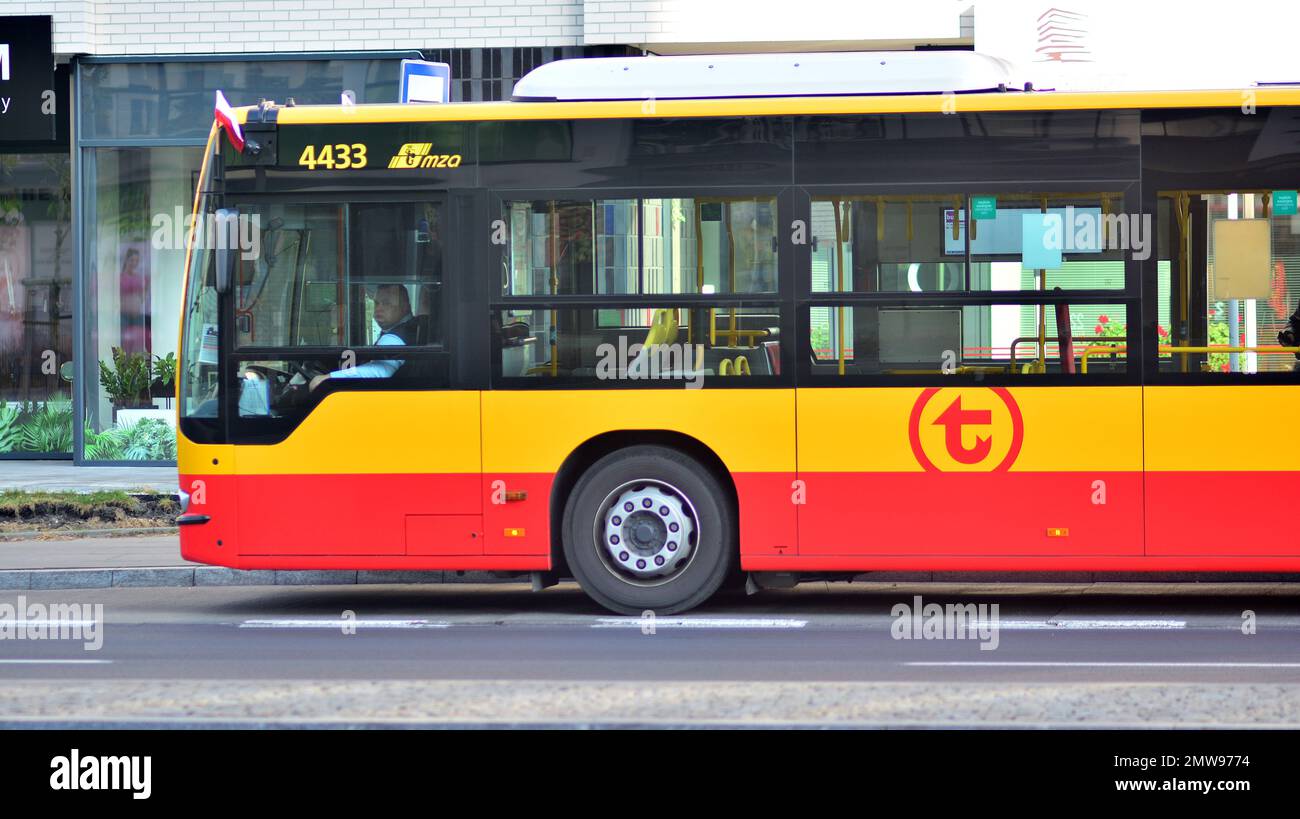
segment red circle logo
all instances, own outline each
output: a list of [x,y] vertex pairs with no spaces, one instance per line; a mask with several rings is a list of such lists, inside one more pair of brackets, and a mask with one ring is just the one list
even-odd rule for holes
[[[909,417],[909,442],[918,462],[927,472],[1006,472],[1018,457],[1024,438],[1024,424],[1020,409],[1007,389],[999,387],[973,387],[945,388],[935,387],[924,390],[915,402]],[[934,401],[942,392],[947,394]]]

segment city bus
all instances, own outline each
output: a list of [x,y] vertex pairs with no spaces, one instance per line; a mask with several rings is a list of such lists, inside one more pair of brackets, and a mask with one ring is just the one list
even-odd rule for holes
[[734,581],[755,589],[876,572],[1281,572],[1300,570],[1300,546],[1286,517],[1300,480],[1300,378],[1295,334],[1300,286],[1300,87],[1090,93],[1033,90],[1000,61],[970,52],[594,59],[546,64],[518,82],[511,101],[422,105],[301,105],[267,102],[234,109],[238,130],[214,125],[195,198],[183,316],[178,397],[181,551],[187,560],[248,570],[484,571],[531,580],[537,590],[572,577],[598,605],[622,614],[685,612]]

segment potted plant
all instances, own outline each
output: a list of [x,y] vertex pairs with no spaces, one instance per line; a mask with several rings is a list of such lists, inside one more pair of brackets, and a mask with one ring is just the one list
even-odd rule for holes
[[100,375],[100,382],[113,406],[115,420],[118,409],[153,408],[149,393],[151,379],[151,368],[148,356],[143,353],[128,353],[119,348],[112,348],[112,365],[103,361],[99,361]]
[[153,379],[150,385],[150,394],[152,398],[162,398],[167,400],[166,406],[170,407],[175,394],[175,382],[177,363],[174,353],[170,352],[165,356],[154,356],[153,363]]

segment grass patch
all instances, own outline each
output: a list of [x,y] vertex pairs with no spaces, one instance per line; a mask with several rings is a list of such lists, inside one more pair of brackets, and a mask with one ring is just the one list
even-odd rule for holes
[[179,504],[174,496],[158,493],[136,494],[121,490],[87,492],[2,490],[0,494],[0,529],[93,528],[107,524],[115,526],[138,526],[171,525],[179,511]]
[[90,492],[58,491],[31,491],[7,489],[0,491],[0,508],[16,508],[35,503],[72,503],[99,504],[116,502],[124,503],[133,498],[127,492],[119,490]]

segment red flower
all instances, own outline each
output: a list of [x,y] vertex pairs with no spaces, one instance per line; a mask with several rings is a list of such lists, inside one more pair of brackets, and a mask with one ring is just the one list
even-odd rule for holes
[[1101,324],[1097,324],[1094,330],[1095,334],[1100,335],[1103,333],[1103,328]]
[[1229,363],[1225,362],[1225,363],[1221,365],[1220,371],[1225,373],[1229,372]]
[[1162,338],[1166,338],[1169,336],[1169,332],[1163,326],[1158,326],[1158,335]]
[[1103,325],[1108,323],[1109,319],[1107,315],[1103,314],[1098,316],[1098,321]]

